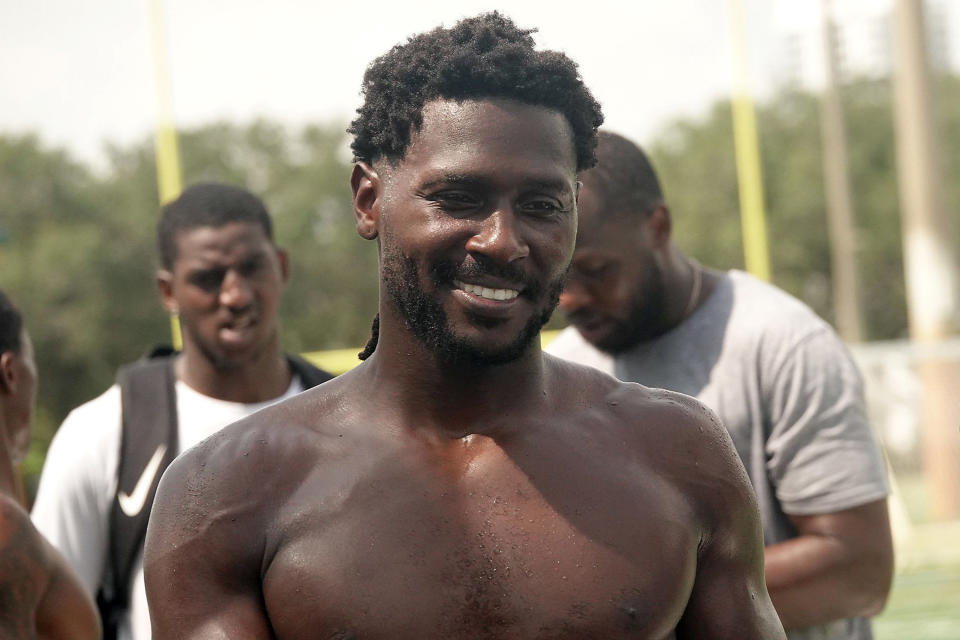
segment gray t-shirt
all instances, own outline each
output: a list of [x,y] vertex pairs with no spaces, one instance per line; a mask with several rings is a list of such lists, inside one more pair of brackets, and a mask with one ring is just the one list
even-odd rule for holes
[[[884,459],[865,415],[861,377],[847,350],[831,328],[802,303],[782,291],[741,271],[724,273],[713,293],[689,318],[668,333],[614,357],[597,351],[572,327],[565,330],[545,350],[551,354],[604,370],[624,380],[692,395],[715,411],[727,428],[756,491],[767,546],[798,535],[785,514],[806,515],[834,512],[880,499],[888,494]],[[872,637],[868,619],[841,620],[822,627],[788,633],[789,640],[867,640]]]

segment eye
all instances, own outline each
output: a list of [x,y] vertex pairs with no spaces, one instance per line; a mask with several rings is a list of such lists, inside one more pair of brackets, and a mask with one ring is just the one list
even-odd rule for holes
[[545,217],[556,216],[569,212],[569,208],[563,206],[563,204],[554,198],[545,197],[529,198],[520,204],[520,210],[530,215]]
[[450,211],[454,212],[472,210],[482,206],[482,199],[469,192],[463,191],[443,191],[428,195],[426,199],[436,206],[446,211]]
[[195,271],[189,274],[187,278],[188,282],[193,285],[208,292],[217,290],[221,286],[225,273],[223,270],[215,269],[217,270],[211,270]]
[[254,276],[259,272],[260,272],[264,265],[264,260],[262,256],[256,256],[242,263],[238,270],[243,277],[250,277]]

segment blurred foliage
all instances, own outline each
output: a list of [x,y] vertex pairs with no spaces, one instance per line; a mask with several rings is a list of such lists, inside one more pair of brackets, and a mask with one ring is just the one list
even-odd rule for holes
[[[787,90],[757,109],[773,281],[805,302],[826,319],[833,321],[829,244],[825,204],[818,96]],[[907,326],[891,88],[888,80],[859,80],[842,87],[855,218],[856,254],[862,320],[867,341],[907,337]],[[730,103],[718,102],[703,121],[681,120],[666,128],[649,149],[673,215],[676,244],[703,263],[718,268],[744,268]],[[960,112],[954,107],[960,99],[960,77],[943,76],[936,79],[934,105],[945,190],[945,207],[955,215],[960,208]]]
[[[117,365],[143,354],[153,344],[169,341],[169,326],[155,295],[154,227],[158,208],[152,141],[108,149],[108,168],[95,173],[60,150],[46,148],[35,136],[0,135],[0,284],[23,309],[37,349],[42,384],[33,447],[24,469],[31,485],[42,466],[43,455],[57,425],[71,408],[93,397],[110,385]],[[292,278],[281,308],[285,347],[293,352],[364,345],[376,306],[376,250],[357,236],[351,212],[347,142],[341,124],[315,125],[293,130],[266,120],[244,124],[218,123],[180,132],[185,183],[214,179],[246,186],[263,198],[274,216],[278,243],[291,253]],[[758,109],[774,281],[831,320],[830,261],[825,216],[817,100],[813,95],[786,91]],[[885,81],[849,83],[843,90],[855,201],[861,305],[868,339],[903,337],[906,327],[890,87]],[[678,121],[665,129],[649,148],[673,212],[677,244],[704,263],[719,268],[743,267],[738,200],[729,103],[719,102],[703,120]],[[960,204],[960,111],[949,106],[960,102],[960,79],[945,76],[937,86],[937,121],[943,145],[948,208],[955,212]]]
[[[0,285],[22,309],[35,344],[41,381],[33,445],[23,468],[31,491],[42,466],[43,456],[56,427],[70,409],[102,392],[112,382],[117,365],[141,356],[154,344],[169,342],[169,324],[160,307],[154,284],[156,258],[154,230],[158,211],[154,156],[151,142],[107,150],[109,161],[106,171],[96,173],[71,160],[63,151],[47,149],[33,136],[0,136]],[[263,198],[274,217],[276,241],[292,255],[292,275],[281,310],[285,348],[296,351],[365,344],[376,305],[376,250],[356,235],[347,179],[350,167],[343,125],[311,126],[292,132],[274,123],[259,121],[247,125],[215,124],[181,132],[184,181],[217,180],[246,186]]]

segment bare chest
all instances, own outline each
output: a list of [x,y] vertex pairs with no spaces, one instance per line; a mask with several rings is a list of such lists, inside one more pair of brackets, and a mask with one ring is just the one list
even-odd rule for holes
[[[640,481],[631,490],[605,484],[603,476],[595,479],[599,486],[538,485],[520,473],[502,471],[452,488],[394,478],[354,487],[335,502],[313,509],[305,502],[293,511],[263,581],[265,606],[278,638],[448,638],[670,638],[687,601],[695,570],[697,538],[670,495],[663,495]],[[625,504],[623,495],[632,495],[633,501]]]

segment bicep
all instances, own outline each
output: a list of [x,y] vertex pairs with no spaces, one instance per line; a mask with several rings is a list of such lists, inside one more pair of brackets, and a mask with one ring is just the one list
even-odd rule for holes
[[835,539],[850,547],[873,550],[885,554],[889,553],[891,548],[890,526],[886,500],[881,499],[837,512],[805,516],[787,515],[800,535],[814,535]]
[[762,537],[758,517],[747,514],[735,527],[714,532],[701,548],[695,581],[686,609],[677,630],[677,638],[695,638],[705,640],[727,638],[760,639],[783,638],[783,631],[766,589],[763,572]]
[[205,503],[216,490],[198,492],[191,484],[195,476],[179,460],[164,474],[150,519],[145,547],[144,564],[146,589],[154,638],[161,640],[168,638],[242,638],[246,639],[273,638],[261,596],[259,574],[259,550],[262,546],[255,538],[258,528],[240,525],[228,515],[229,508]]
[[893,570],[893,548],[886,500],[879,500],[834,513],[802,516],[788,515],[798,533],[797,537],[767,549],[767,581],[770,589],[784,588],[814,577],[823,572],[840,570],[854,582],[889,588]]
[[699,463],[692,472],[687,486],[700,514],[701,537],[697,555],[697,571],[688,602],[677,629],[677,637],[708,640],[726,638],[761,639],[784,638],[783,630],[766,588],[764,573],[764,553],[762,529],[755,495],[729,435],[709,411],[704,419],[702,409],[689,447],[698,453]]

